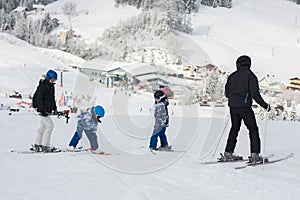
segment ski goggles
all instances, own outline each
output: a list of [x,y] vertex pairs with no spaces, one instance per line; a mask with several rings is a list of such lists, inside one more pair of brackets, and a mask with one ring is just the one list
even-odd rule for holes
[[102,118],[97,114],[95,115],[96,117],[98,122],[101,123],[103,122],[100,120]]

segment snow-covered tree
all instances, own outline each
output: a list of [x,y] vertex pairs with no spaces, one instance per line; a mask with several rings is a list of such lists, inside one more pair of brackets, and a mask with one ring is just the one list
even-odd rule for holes
[[28,41],[29,37],[29,23],[25,16],[21,16],[17,17],[15,26],[13,31],[13,35],[14,35],[19,38],[23,40]]
[[216,101],[220,101],[222,99],[224,91],[224,79],[222,79],[221,75],[218,74],[214,72],[211,72],[208,78],[207,84],[206,86],[206,90],[207,96],[211,98],[211,100]]
[[190,14],[192,12],[197,12],[198,10],[198,0],[184,0],[184,6],[186,11]]
[[68,15],[68,19],[70,23],[71,22],[71,18],[75,16],[76,14],[76,10],[77,4],[74,2],[66,2],[62,8],[63,12],[67,17]]
[[153,0],[143,0],[142,3],[142,7],[144,10],[148,10],[152,8],[153,4]]
[[[193,12],[197,12],[198,8],[198,0],[171,0],[173,1],[165,0],[115,0],[115,6],[117,7],[120,5],[127,5],[136,6],[137,8],[141,8],[144,10],[152,9],[155,5],[163,3],[167,3],[166,2],[170,4],[176,3],[178,8],[177,12],[182,12],[182,11],[189,13]],[[168,10],[166,9],[165,9],[166,11]]]
[[216,7],[220,6],[222,7],[231,8],[232,6],[232,0],[202,0],[201,3],[202,5]]

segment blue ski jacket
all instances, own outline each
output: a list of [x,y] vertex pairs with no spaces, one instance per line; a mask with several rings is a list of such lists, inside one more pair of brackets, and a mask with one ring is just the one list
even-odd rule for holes
[[82,127],[83,127],[84,130],[89,130],[96,131],[98,126],[98,122],[95,116],[96,116],[94,112],[94,107],[90,107],[92,108],[85,109],[87,110],[83,112],[76,117],[80,120],[78,120],[78,125]]

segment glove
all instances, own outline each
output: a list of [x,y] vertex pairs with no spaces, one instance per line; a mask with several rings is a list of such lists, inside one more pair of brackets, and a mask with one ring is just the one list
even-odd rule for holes
[[55,112],[54,111],[54,115],[58,115],[58,117],[64,116],[64,113],[62,112],[57,112],[59,111]]
[[100,119],[102,118],[99,116],[97,116],[97,120],[99,123],[103,123],[102,122]]
[[266,109],[267,112],[270,112],[271,111],[271,107],[269,103],[268,106]]
[[46,117],[49,115],[44,111],[42,113],[41,111],[41,116]]

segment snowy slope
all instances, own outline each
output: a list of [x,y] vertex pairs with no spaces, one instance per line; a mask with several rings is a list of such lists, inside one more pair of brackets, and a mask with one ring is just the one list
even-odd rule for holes
[[[45,55],[44,49],[34,47],[25,42],[7,34],[0,33],[0,81],[0,102],[14,106],[19,100],[10,99],[4,98],[8,95],[13,94],[14,91],[18,91],[23,95],[27,97],[34,92],[40,79],[49,69],[53,69],[57,71],[59,76],[56,92],[57,98],[66,90],[70,91],[74,89],[76,80],[80,78],[83,75],[79,75],[78,71],[70,68],[65,64],[49,55]],[[61,59],[65,63],[70,62],[77,63],[82,60],[74,56],[63,56],[63,53],[55,52],[60,56],[59,58],[63,57],[65,60]],[[64,74],[63,84],[66,86],[62,88],[59,87],[60,83],[60,70],[66,70],[69,71]]]
[[[300,49],[300,7],[296,3],[283,0],[233,0],[233,9],[221,8],[211,8],[203,6],[200,7],[199,13],[193,15],[192,20],[193,31],[192,35],[184,35],[180,34],[177,43],[182,56],[192,64],[199,65],[210,63],[220,66],[224,66],[232,71],[235,69],[235,61],[237,57],[243,54],[251,55],[253,62],[253,70],[259,73],[261,77],[267,74],[274,74],[280,81],[288,81],[288,79],[297,75],[297,68],[300,61],[299,53]],[[69,28],[70,24],[67,17],[62,13],[62,8],[66,2],[75,2],[77,5],[77,16],[72,18],[71,23],[74,30],[85,38],[93,40],[102,35],[104,30],[116,24],[121,20],[125,20],[133,16],[137,15],[140,11],[131,6],[115,8],[112,0],[89,0],[83,1],[75,0],[60,0],[47,6],[45,10],[61,21],[62,27]]]
[[[222,130],[228,116],[225,108],[202,108],[195,105],[189,106],[174,106],[171,101],[169,111],[175,115],[170,115],[170,126],[167,132],[168,138],[174,149],[187,151],[173,153],[167,152],[154,155],[147,150],[153,124],[153,113],[149,110],[153,103],[152,94],[143,93],[129,96],[119,89],[114,95],[114,89],[107,88],[90,82],[88,78],[70,70],[65,76],[65,90],[97,96],[97,103],[103,105],[106,110],[106,115],[97,132],[101,149],[115,154],[111,156],[95,156],[88,153],[81,153],[35,154],[31,155],[11,153],[12,149],[28,149],[34,140],[40,118],[24,109],[9,116],[7,111],[0,111],[0,132],[1,136],[0,145],[0,199],[7,200],[72,199],[76,200],[87,199],[128,199],[132,200],[151,199],[214,199],[218,200],[241,199],[251,200],[256,199],[271,200],[276,199],[297,199],[299,195],[300,174],[299,169],[300,165],[299,156],[300,152],[298,131],[300,127],[300,123],[284,122],[267,122],[259,121],[262,143],[262,152],[266,155],[272,153],[280,156],[291,152],[295,152],[295,157],[289,160],[263,167],[248,168],[237,172],[234,168],[240,164],[229,164],[210,166],[200,165],[199,161],[212,159],[214,150],[217,153],[223,151],[229,126],[225,127],[225,131],[217,148],[213,148],[222,134]],[[56,66],[65,67],[61,63],[48,56],[41,54],[32,47],[6,35],[1,34],[1,88],[1,100],[7,90],[24,89],[33,90],[40,75],[46,71],[49,64]],[[52,137],[52,144],[62,148],[66,147],[75,130],[76,124],[76,117],[72,114],[69,124],[65,124],[65,120],[53,118],[55,127]],[[236,151],[246,157],[249,153],[248,134],[243,126]],[[79,144],[89,148],[86,137]],[[18,69],[25,61],[28,66],[25,70]],[[57,87],[57,94],[62,90]]]
[[[243,54],[247,54],[251,56],[253,60],[253,70],[257,72],[262,76],[269,74],[274,74],[280,81],[286,81],[290,78],[298,75],[297,67],[300,60],[299,54],[300,48],[300,7],[296,3],[283,0],[233,0],[233,9],[221,8],[212,8],[201,6],[199,12],[192,17],[193,32],[192,35],[179,35],[177,42],[183,58],[196,65],[200,65],[208,63],[212,63],[220,66],[224,66],[232,71],[235,69],[235,61],[238,56]],[[62,27],[69,28],[70,24],[61,9],[66,2],[75,2],[77,5],[77,16],[72,18],[71,23],[74,30],[85,38],[93,40],[100,36],[104,30],[116,24],[121,20],[125,20],[133,16],[137,15],[140,11],[131,6],[115,8],[112,0],[88,0],[84,1],[74,0],[60,0],[47,6],[45,10],[61,21]]]
[[[85,38],[93,40],[101,36],[104,30],[112,26],[117,24],[120,20],[125,20],[130,17],[137,15],[140,11],[133,7],[128,7],[124,8],[120,7],[116,9],[114,6],[114,0],[59,0],[45,7],[45,11],[50,13],[54,17],[58,18],[62,24],[65,29],[69,29],[71,25],[76,32],[76,34],[79,34]],[[68,17],[64,15],[62,9],[65,4],[72,2],[77,4],[76,9],[78,14],[72,18],[70,23]]]
[[63,64],[42,54],[37,51],[37,49],[28,44],[9,35],[0,33],[0,38],[0,62],[0,66],[1,72],[0,76],[1,82],[1,92],[5,91],[18,90],[24,92],[29,92],[37,83],[42,74],[45,74],[46,70],[50,68],[63,67]]
[[233,0],[233,9],[219,8],[202,8],[199,13],[193,17],[194,36],[190,38],[200,45],[208,54],[215,64],[229,66],[233,71],[235,67],[235,61],[238,56],[244,54],[250,55],[253,60],[253,69],[258,72],[263,76],[267,74],[274,74],[279,80],[286,81],[290,78],[295,76],[299,76],[298,66],[300,62],[300,20],[300,7],[293,2],[282,0]]
[[[267,122],[267,143],[263,148],[265,154],[274,153],[279,156],[291,152],[295,152],[295,157],[289,160],[263,167],[248,168],[237,172],[234,168],[240,164],[230,164],[207,166],[199,164],[199,157],[204,155],[215,142],[220,133],[223,122],[219,117],[208,118],[215,112],[209,111],[206,117],[197,117],[198,113],[207,112],[197,107],[183,108],[184,114],[180,116],[171,116],[170,125],[167,132],[171,145],[178,150],[187,150],[187,152],[161,153],[154,155],[146,149],[140,147],[147,146],[152,128],[152,115],[125,114],[121,108],[127,106],[132,110],[132,104],[126,103],[134,101],[148,108],[152,102],[147,96],[134,96],[130,98],[118,90],[117,95],[113,96],[112,90],[100,87],[96,92],[102,97],[102,101],[111,102],[113,107],[105,106],[108,113],[104,119],[98,132],[101,149],[115,154],[111,156],[96,156],[85,153],[69,153],[29,155],[10,153],[10,149],[26,149],[33,141],[39,119],[33,115],[14,114],[8,117],[7,112],[0,112],[1,126],[0,159],[0,199],[32,200],[39,199],[57,199],[61,198],[79,200],[88,198],[133,199],[209,199],[223,200],[236,199],[256,199],[271,200],[276,198],[281,199],[297,199],[299,195],[299,170],[300,165],[299,158],[300,149],[298,144],[299,138],[297,131],[300,127],[300,123],[280,122]],[[54,118],[55,128],[52,138],[52,144],[61,147],[66,147],[75,129],[75,119],[73,115],[70,122],[67,126],[63,119],[59,120]],[[248,156],[248,143],[247,132],[243,127],[236,151],[245,156]],[[216,152],[222,152],[229,129],[228,126]],[[265,138],[265,122],[258,122],[261,129],[261,139]],[[86,136],[80,144],[88,147]],[[224,110],[214,110],[220,114],[224,114]],[[204,159],[211,159],[211,153]],[[177,109],[171,106],[170,110]]]
[[[56,94],[72,91],[97,97],[96,103],[105,106],[106,115],[97,133],[101,149],[115,154],[111,156],[94,156],[87,153],[70,153],[23,155],[9,152],[13,149],[27,149],[33,143],[40,118],[24,110],[9,116],[7,111],[0,111],[0,200],[32,200],[71,199],[75,200],[90,199],[128,199],[132,200],[151,199],[187,199],[222,200],[243,199],[247,200],[258,199],[266,200],[281,199],[298,199],[300,194],[300,160],[299,133],[300,123],[281,121],[268,122],[258,121],[262,142],[262,153],[266,155],[272,153],[280,156],[294,151],[294,158],[279,163],[236,171],[234,167],[239,166],[239,163],[209,166],[200,165],[199,161],[212,159],[214,153],[223,152],[229,127],[227,125],[217,148],[213,148],[222,134],[223,127],[228,117],[226,108],[204,108],[196,106],[178,106],[170,105],[170,125],[167,132],[168,138],[174,149],[187,151],[181,152],[151,154],[147,148],[153,125],[153,113],[149,110],[153,103],[152,94],[143,93],[129,96],[119,89],[114,95],[114,90],[100,86],[71,69],[64,74],[65,88],[56,87]],[[0,34],[0,101],[6,101],[5,94],[14,90],[29,92],[34,90],[40,76],[51,67],[66,68],[65,64],[47,55],[43,54],[37,49],[6,34]],[[256,67],[261,62],[273,61],[264,54],[273,41],[285,50],[289,50],[284,55],[278,54],[278,60],[286,60],[290,64],[295,60],[298,46],[289,43],[287,38],[277,37],[275,42],[265,34],[255,36],[243,29],[243,33],[253,41],[246,46],[226,36],[221,32],[234,30],[223,25],[213,27],[208,38],[200,34],[191,36],[215,63],[234,65],[235,56],[249,52],[254,55],[255,70],[265,69]],[[291,9],[278,17],[292,16],[297,7],[289,2],[276,0],[271,1],[261,0],[235,0],[235,11],[243,20],[253,18],[259,26],[263,26],[262,21],[258,20],[259,16],[263,19],[266,17],[261,10],[258,15],[250,15],[260,3],[264,5],[273,4],[275,11],[280,7]],[[71,115],[70,123],[66,125],[64,119],[54,119],[55,127],[52,138],[52,144],[62,148],[66,147],[75,130],[76,124],[75,116]],[[245,157],[249,154],[248,132],[242,127],[236,151]],[[227,10],[219,8],[220,14],[214,14],[216,9],[205,8],[201,12],[213,19],[223,21],[230,14]],[[295,33],[287,25],[285,20],[278,20],[277,30],[284,31]],[[289,69],[273,66],[281,74],[290,73],[294,68]],[[80,145],[89,146],[85,135]],[[238,34],[234,34],[238,41],[246,41]],[[199,26],[204,26],[205,22],[199,21]],[[269,18],[268,23],[276,23]],[[258,43],[256,53],[254,43]],[[283,56],[288,53],[292,58]],[[263,11],[269,15],[271,11]],[[78,3],[91,1],[76,1]],[[283,44],[288,44],[285,49]]]

